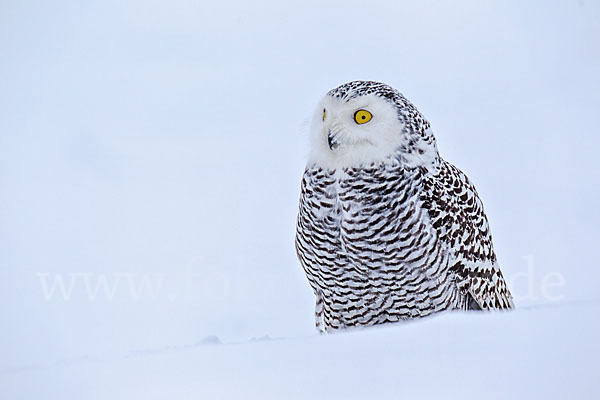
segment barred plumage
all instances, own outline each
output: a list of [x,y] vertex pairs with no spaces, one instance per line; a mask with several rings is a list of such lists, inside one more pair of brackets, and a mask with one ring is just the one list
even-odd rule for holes
[[[477,193],[465,174],[440,157],[428,123],[411,103],[398,92],[387,85],[375,82],[356,81],[340,86],[327,94],[319,107],[313,124],[311,156],[302,180],[296,242],[298,256],[316,296],[315,312],[317,328],[324,331],[350,327],[372,325],[425,316],[435,312],[454,309],[500,309],[512,307],[512,299],[496,261],[487,220]],[[374,120],[367,124],[356,120],[356,110],[367,110]]]

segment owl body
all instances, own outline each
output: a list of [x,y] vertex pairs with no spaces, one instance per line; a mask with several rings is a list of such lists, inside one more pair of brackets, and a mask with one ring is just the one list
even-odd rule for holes
[[499,309],[512,307],[512,299],[496,261],[487,220],[475,189],[464,174],[439,156],[429,125],[413,105],[398,92],[386,85],[377,82],[357,81],[338,87],[327,94],[318,109],[312,131],[311,155],[302,180],[296,239],[297,254],[316,297],[315,315],[317,328],[323,331],[393,322],[453,309]]

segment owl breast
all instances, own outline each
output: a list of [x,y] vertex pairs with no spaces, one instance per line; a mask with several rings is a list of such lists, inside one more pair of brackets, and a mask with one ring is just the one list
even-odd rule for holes
[[334,171],[313,167],[306,170],[303,179],[296,239],[296,246],[299,258],[317,298],[317,306],[322,300],[322,323],[325,330],[377,324],[422,316],[447,309],[461,307],[461,298],[453,279],[448,279],[449,252],[440,243],[422,204],[423,181],[426,170],[417,168],[409,169],[396,161],[364,168],[352,168]]

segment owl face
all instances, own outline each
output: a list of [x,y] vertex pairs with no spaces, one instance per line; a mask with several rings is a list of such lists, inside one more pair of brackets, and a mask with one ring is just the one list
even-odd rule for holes
[[398,116],[397,111],[393,104],[374,94],[368,94],[350,99],[344,99],[326,95],[319,104],[313,116],[312,131],[311,158],[320,165],[330,168],[355,166],[382,161],[394,154],[395,150],[402,145],[404,125]]
[[316,108],[312,122],[309,164],[331,169],[357,167],[386,162],[402,162],[412,167],[423,165],[428,166],[436,162],[438,156],[436,144],[428,123],[415,107],[400,93],[386,84],[370,81],[354,81],[342,85],[328,92]]

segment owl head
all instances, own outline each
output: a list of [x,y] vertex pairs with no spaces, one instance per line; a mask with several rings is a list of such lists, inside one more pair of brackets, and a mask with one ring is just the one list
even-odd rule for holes
[[317,107],[312,121],[309,164],[331,169],[357,167],[389,162],[400,162],[412,166],[429,165],[439,158],[434,138],[429,124],[413,104],[408,101],[401,93],[386,84],[370,81],[354,81],[339,86],[326,94]]

